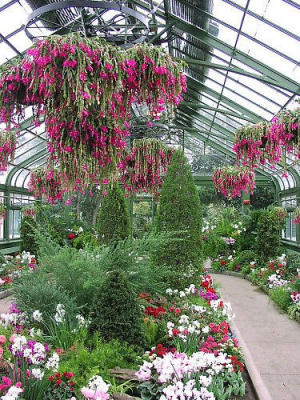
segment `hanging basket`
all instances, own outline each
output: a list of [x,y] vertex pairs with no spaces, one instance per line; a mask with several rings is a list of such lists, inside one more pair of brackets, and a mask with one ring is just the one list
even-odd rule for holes
[[237,197],[241,197],[242,192],[250,193],[252,194],[256,186],[255,183],[255,175],[253,171],[247,168],[243,167],[230,166],[226,166],[215,170],[212,177],[213,182],[217,191],[223,194],[223,196],[229,200],[231,200]]
[[12,131],[0,130],[0,171],[7,171],[8,165],[10,161],[11,163],[14,159],[16,148],[17,143],[17,139],[15,131]]
[[149,193],[157,197],[162,183],[162,174],[167,173],[167,168],[171,161],[173,150],[164,145],[162,142],[156,139],[138,139],[133,141],[133,147],[131,152],[119,165],[121,175],[120,180],[123,184],[128,195],[134,195],[135,193],[144,192]]

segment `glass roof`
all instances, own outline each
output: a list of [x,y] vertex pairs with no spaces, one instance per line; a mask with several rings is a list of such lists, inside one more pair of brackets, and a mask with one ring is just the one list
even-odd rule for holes
[[[121,2],[146,16],[152,24],[156,24],[156,34],[149,37],[150,41],[169,50],[170,54],[187,62],[188,91],[176,114],[175,125],[184,129],[186,153],[192,161],[200,154],[205,155],[208,163],[212,156],[233,162],[235,157],[232,148],[236,129],[244,124],[265,119],[270,121],[274,115],[284,107],[296,108],[295,100],[300,93],[300,2],[295,0],[154,0],[150,2],[146,0],[129,0]],[[31,117],[30,106],[25,119],[20,128],[18,143],[15,159],[6,174],[1,173],[0,182],[17,187],[26,187],[30,171],[36,166],[45,164],[47,155],[45,126],[34,127]],[[28,16],[37,7],[55,2],[51,0],[2,0],[0,7],[0,64],[24,52],[32,43],[25,34],[23,27]],[[288,157],[287,163],[294,166],[289,171],[288,178],[282,178],[283,166],[277,165],[274,169],[267,165],[260,171],[260,175],[276,181],[280,190],[291,188],[299,185],[299,166],[294,164],[292,158]]]

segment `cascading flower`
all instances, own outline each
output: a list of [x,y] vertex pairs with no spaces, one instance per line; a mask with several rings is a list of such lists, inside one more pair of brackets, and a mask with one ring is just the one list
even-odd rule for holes
[[261,164],[264,165],[267,161],[272,164],[277,163],[281,160],[282,152],[282,148],[280,145],[279,135],[270,129],[270,123],[263,121],[258,123],[244,126],[238,129],[235,135],[235,143],[233,149],[237,156],[237,160],[242,163],[242,165],[251,167],[252,168],[257,167]]
[[0,171],[6,171],[8,166],[9,161],[13,161],[15,153],[16,147],[17,142],[16,133],[13,131],[0,130]]
[[167,172],[167,169],[171,161],[173,149],[169,148],[157,139],[138,139],[133,141],[133,145],[131,153],[127,156],[124,159],[119,165],[122,174],[120,180],[124,185],[125,190],[130,196],[138,192],[147,192],[157,196],[159,195],[159,191],[162,184],[162,174]]
[[33,193],[33,196],[37,198],[46,198],[52,205],[56,201],[61,201],[63,197],[64,191],[62,187],[61,175],[60,170],[48,167],[46,168],[39,167],[31,172],[29,181],[28,186],[28,190]]
[[241,196],[242,192],[243,191],[252,193],[256,186],[255,183],[255,175],[253,171],[247,168],[243,167],[239,168],[235,166],[227,166],[215,170],[212,177],[213,182],[218,192],[221,192],[223,196],[230,200]]
[[300,207],[298,207],[294,210],[293,215],[294,215],[292,223],[293,221],[293,224],[300,224]]
[[186,90],[186,80],[182,72],[183,66],[172,59],[163,49],[145,44],[126,50],[115,47],[100,38],[83,38],[78,33],[62,36],[53,35],[35,43],[22,62],[6,69],[0,77],[0,122],[16,125],[23,117],[26,106],[34,104],[33,112],[37,122],[43,116],[48,134],[48,149],[52,162],[58,166],[64,178],[64,185],[79,191],[82,186],[112,177],[116,171],[126,143],[125,139],[130,133],[129,129],[133,103],[148,107],[149,115],[157,119],[166,111],[171,112],[181,100],[181,93]]
[[295,110],[283,110],[271,120],[270,133],[275,136],[279,138],[280,143],[285,149],[287,153],[292,153],[298,161],[300,158],[300,106]]

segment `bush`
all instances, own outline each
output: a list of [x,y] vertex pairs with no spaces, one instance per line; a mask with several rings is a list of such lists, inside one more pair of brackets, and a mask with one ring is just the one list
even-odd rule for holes
[[144,346],[144,338],[142,332],[142,315],[137,300],[136,293],[132,290],[124,273],[119,270],[109,272],[103,284],[97,293],[94,304],[94,312],[92,324],[93,328],[99,330],[102,337],[106,340],[117,339],[121,341],[125,341],[131,344]]
[[38,254],[38,246],[35,238],[35,234],[36,222],[33,217],[29,216],[23,216],[22,218],[20,230],[20,235],[21,241],[20,248],[21,252],[24,251],[30,252],[30,254],[37,256]]
[[78,388],[86,385],[86,383],[92,376],[97,374],[102,376],[104,380],[113,383],[113,379],[108,371],[116,367],[133,369],[134,368],[138,369],[139,363],[137,359],[139,355],[134,347],[124,342],[113,340],[107,343],[100,339],[98,335],[94,335],[91,342],[87,348],[81,343],[77,343],[74,350],[65,356],[63,360],[60,363],[59,372],[71,371],[75,374],[74,379]]
[[118,184],[116,184],[111,188],[109,188],[106,197],[104,197],[98,216],[97,227],[98,234],[101,242],[106,244],[110,244],[119,240],[123,240],[129,236],[131,232],[130,223],[130,219],[128,209],[126,202],[125,197]]
[[281,225],[275,213],[271,211],[265,211],[259,216],[257,228],[256,248],[258,257],[263,261],[267,261],[268,259],[276,257],[280,254],[280,241],[281,237],[280,233]]
[[256,257],[257,257],[256,253],[252,250],[244,250],[235,257],[233,261],[234,265],[240,265],[241,269],[242,268],[246,266],[249,266],[250,262],[255,261]]
[[160,201],[155,224],[156,229],[160,232],[172,232],[172,239],[163,245],[157,256],[156,262],[160,265],[166,265],[180,271],[189,265],[200,266],[202,254],[201,247],[201,225],[202,214],[198,195],[196,187],[193,181],[191,170],[182,151],[176,151],[173,155],[171,164],[160,193]]
[[26,312],[28,315],[29,320],[32,320],[32,315],[35,310],[39,310],[43,315],[43,319],[46,325],[53,317],[56,312],[56,308],[58,304],[63,304],[67,314],[70,320],[76,320],[75,315],[79,313],[78,308],[73,298],[54,282],[49,281],[49,277],[45,274],[37,271],[24,275],[21,281],[15,286],[14,294],[17,304],[21,311]]
[[81,252],[74,248],[64,247],[61,248],[50,256],[48,255],[41,257],[40,264],[43,271],[48,272],[53,279],[68,293],[75,299],[77,304],[85,307],[86,312],[89,312],[89,309],[93,303],[93,294],[102,283],[103,281],[103,271],[101,266],[93,255],[99,255],[99,249],[95,253],[91,251],[88,254]]
[[286,312],[288,311],[289,306],[291,306],[292,302],[290,295],[290,291],[284,286],[282,286],[269,291],[271,299],[272,299],[276,304],[279,308]]
[[246,231],[243,231],[240,236],[238,242],[240,251],[247,250],[252,250],[256,251],[256,245],[257,229],[258,221],[260,217],[264,212],[264,210],[257,210],[250,212],[250,214],[246,216],[245,215],[245,220],[244,222]]

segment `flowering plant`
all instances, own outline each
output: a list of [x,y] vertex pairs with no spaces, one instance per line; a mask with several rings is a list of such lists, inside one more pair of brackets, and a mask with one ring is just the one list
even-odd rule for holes
[[266,160],[273,164],[281,161],[282,151],[279,135],[275,132],[270,130],[270,123],[263,121],[258,123],[244,126],[238,129],[235,136],[235,143],[233,149],[236,152],[238,161],[242,162],[243,165],[247,165],[252,168],[256,167],[260,164],[265,164]]
[[286,209],[282,207],[276,206],[278,207],[273,207],[271,211],[273,213],[277,216],[278,219],[281,224],[284,224],[286,218],[288,214]]
[[272,119],[270,129],[270,134],[279,138],[280,143],[285,149],[289,153],[293,153],[298,161],[300,157],[300,124],[299,120],[300,116],[300,109],[299,107],[295,110],[284,110],[282,111]]
[[110,385],[104,382],[104,381],[101,376],[96,375],[89,380],[88,386],[81,389],[81,392],[85,399],[96,400],[108,400],[109,396],[108,392]]
[[44,395],[43,400],[52,400],[54,397],[56,400],[60,400],[70,399],[74,396],[74,392],[75,382],[71,379],[75,376],[73,372],[65,372],[61,373],[57,373],[47,378],[51,383]]
[[61,176],[60,170],[49,167],[47,169],[40,167],[30,172],[30,179],[28,185],[28,190],[33,193],[33,196],[37,198],[46,198],[52,205],[56,201],[61,201],[63,197],[65,191],[62,187]]
[[16,137],[16,133],[13,131],[8,131],[0,130],[0,171],[6,171],[8,166],[8,161],[13,161],[15,153],[17,140]]
[[8,288],[18,279],[25,273],[29,273],[35,270],[36,266],[36,261],[35,256],[27,252],[24,251],[20,254],[15,257],[11,256],[4,256],[4,261],[0,268],[0,290],[5,290]]
[[176,62],[161,48],[143,44],[127,50],[116,48],[98,37],[86,38],[74,33],[69,35],[61,36],[52,35],[34,44],[22,62],[16,66],[4,71],[0,83],[0,122],[4,122],[9,126],[18,124],[18,117],[22,116],[25,106],[19,104],[17,95],[21,86],[25,87],[25,99],[34,101],[36,105],[33,110],[39,125],[39,115],[44,114],[46,127],[49,137],[48,149],[54,162],[58,162],[66,184],[73,187],[75,183],[93,183],[101,178],[107,178],[114,174],[125,145],[124,139],[129,133],[132,103],[147,106],[150,115],[156,119],[167,109],[171,111],[181,100],[181,93],[186,90],[186,80],[182,72],[182,65]]
[[6,208],[4,204],[2,203],[0,203],[0,217],[3,219],[5,219],[6,213]]
[[294,211],[293,213],[294,215],[293,221],[291,221],[295,224],[300,224],[300,207],[297,207]]
[[23,207],[21,211],[22,211],[22,215],[25,216],[29,216],[33,218],[35,217],[36,213],[36,208],[33,206],[26,206],[28,207]]
[[173,150],[165,146],[160,140],[154,139],[141,139],[137,140],[134,140],[131,153],[119,164],[122,174],[120,180],[124,185],[124,187],[128,194],[133,194],[136,192],[148,192],[157,196],[162,183],[161,173],[166,173],[167,168],[171,161]]
[[221,168],[215,170],[212,177],[213,182],[217,190],[223,194],[223,196],[229,199],[233,199],[236,197],[240,197],[242,192],[243,191],[252,193],[256,186],[255,183],[255,176],[254,172],[246,168],[240,168],[233,166],[229,166]]

